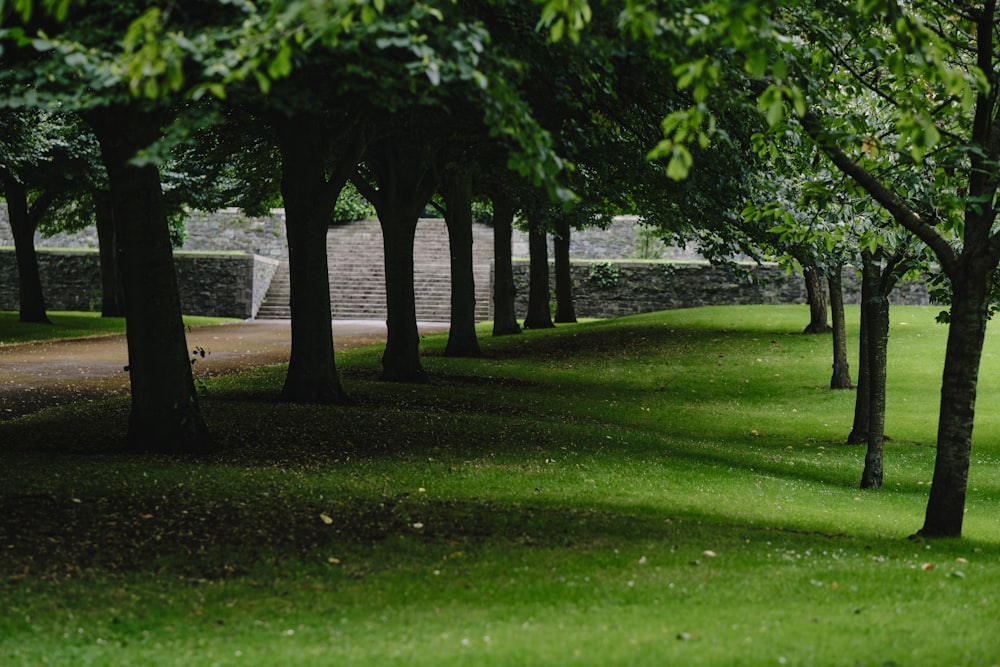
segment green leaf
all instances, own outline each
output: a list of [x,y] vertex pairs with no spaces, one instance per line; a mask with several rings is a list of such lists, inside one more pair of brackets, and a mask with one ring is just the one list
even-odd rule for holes
[[668,177],[675,181],[679,181],[686,178],[693,163],[693,159],[689,150],[684,145],[675,145],[672,152],[666,171]]

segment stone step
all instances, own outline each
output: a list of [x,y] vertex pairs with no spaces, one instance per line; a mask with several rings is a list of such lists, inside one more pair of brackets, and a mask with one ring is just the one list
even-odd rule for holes
[[[384,262],[381,229],[377,220],[371,219],[332,227],[327,237],[331,303],[334,318],[385,318]],[[414,244],[414,280],[418,320],[447,321],[450,317],[450,251],[444,221],[429,219],[418,223]],[[478,321],[488,319],[490,315],[490,265],[492,261],[492,229],[477,224],[475,230],[474,256]],[[286,265],[281,266],[273,279],[265,300],[258,313],[259,318],[279,316],[287,317],[287,306],[290,293]]]

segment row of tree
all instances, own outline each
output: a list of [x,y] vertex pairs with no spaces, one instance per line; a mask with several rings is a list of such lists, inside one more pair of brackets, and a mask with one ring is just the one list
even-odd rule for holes
[[[15,1],[0,15],[0,108],[32,129],[84,122],[96,140],[86,152],[104,165],[81,180],[107,221],[124,291],[132,383],[131,442],[163,451],[198,450],[211,445],[191,379],[170,252],[171,197],[206,205],[263,206],[280,196],[286,210],[292,290],[292,352],[283,394],[289,401],[343,401],[330,334],[325,235],[338,196],[349,181],[376,207],[385,243],[389,334],[382,367],[386,380],[422,381],[412,284],[414,230],[418,216],[432,200],[446,213],[453,259],[453,314],[449,354],[478,354],[473,327],[469,230],[474,197],[492,200],[497,238],[496,334],[517,331],[508,284],[510,222],[518,210],[539,239],[550,230],[566,242],[570,228],[619,212],[639,211],[666,234],[692,235],[720,256],[736,251],[788,256],[814,277],[827,276],[835,298],[842,265],[859,261],[865,274],[860,402],[868,419],[851,436],[869,443],[863,486],[880,485],[889,290],[929,252],[939,269],[951,309],[934,482],[922,534],[960,535],[969,462],[976,380],[1000,243],[994,228],[1000,152],[996,107],[996,3],[795,2],[597,3],[575,0],[395,3],[384,0],[343,0],[319,4],[302,0],[165,0],[158,6],[114,0]],[[11,121],[0,138],[10,165],[4,183],[11,212],[32,231],[58,198],[40,186],[63,149],[55,142],[31,149]],[[834,386],[850,386],[841,342],[836,343]],[[528,327],[549,326],[547,298],[524,322]],[[563,243],[557,245],[557,265],[566,258]],[[84,133],[70,130],[66,147]]]

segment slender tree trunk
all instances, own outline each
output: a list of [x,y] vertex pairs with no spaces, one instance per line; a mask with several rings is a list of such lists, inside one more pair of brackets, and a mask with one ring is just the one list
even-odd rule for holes
[[515,212],[514,202],[504,194],[496,194],[492,197],[494,232],[494,282],[493,287],[494,315],[493,336],[520,334],[521,329],[516,317],[515,300],[516,292],[514,282],[512,264],[512,224]]
[[[886,399],[886,376],[887,346],[889,330],[889,303],[886,295],[882,293],[879,280],[869,280],[865,285],[867,289],[862,296],[868,327],[869,394],[867,448],[861,483],[861,488],[881,488],[883,480],[883,452]],[[869,252],[863,250],[862,259],[863,263],[871,264],[870,273],[878,276],[879,268]]]
[[95,216],[98,235],[102,293],[102,317],[123,317],[125,313],[125,303],[122,278],[118,260],[118,245],[114,222],[114,212],[110,192],[100,192],[95,194]]
[[838,265],[828,274],[828,283],[833,329],[833,372],[830,385],[831,389],[851,389],[855,387],[851,381],[847,351],[846,327],[842,285],[842,266]]
[[804,330],[804,334],[819,334],[829,332],[831,328],[828,323],[828,308],[827,299],[820,276],[820,272],[816,264],[804,264],[803,271],[810,309],[810,323]]
[[126,296],[126,315],[131,395],[131,410],[127,439],[131,448],[169,453],[209,451],[212,444],[198,404],[186,342],[170,241],[168,223],[158,172],[155,167],[129,164],[137,151],[150,145],[159,138],[161,117],[124,106],[100,109],[87,113],[86,118],[99,141],[111,188]]
[[472,180],[470,171],[463,169],[451,175],[443,190],[446,203],[446,223],[448,227],[451,273],[451,318],[449,336],[445,351],[445,357],[481,357],[482,353],[476,333],[475,311],[476,303],[473,253],[472,206]]
[[555,232],[553,244],[554,258],[556,306],[555,323],[573,323],[577,321],[574,307],[570,258],[570,249],[571,231],[568,221],[560,215],[555,224]]
[[929,537],[957,537],[961,535],[964,517],[978,377],[987,320],[990,281],[997,263],[970,257],[956,273],[950,276],[952,284],[952,307],[942,385],[936,457],[932,484],[924,523],[918,534]]
[[327,233],[336,197],[346,182],[346,177],[336,182],[327,182],[325,157],[319,139],[323,134],[322,122],[319,118],[295,117],[281,119],[273,124],[282,158],[282,195],[284,200],[289,261],[291,323],[291,346],[289,366],[282,391],[282,399],[291,402],[320,403],[344,403],[347,397],[336,370],[330,297],[327,245]]
[[865,285],[866,281],[877,280],[877,276],[871,275],[872,269],[863,263],[862,274],[862,304],[860,310],[858,377],[853,426],[846,443],[854,445],[867,443],[869,426],[870,390],[869,331],[871,327],[868,314],[863,303],[865,294],[870,288]]
[[26,187],[9,175],[4,180],[5,193],[8,205],[8,216],[14,242],[19,285],[19,321],[25,322],[51,324],[47,312],[34,241],[34,237],[37,225],[29,210]]
[[529,252],[530,256],[528,312],[523,325],[525,329],[553,328],[555,326],[551,319],[550,302],[549,267],[548,259],[547,236],[544,226],[532,223],[529,230]]

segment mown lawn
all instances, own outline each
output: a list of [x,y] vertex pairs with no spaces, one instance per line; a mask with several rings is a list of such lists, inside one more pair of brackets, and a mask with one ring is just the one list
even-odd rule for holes
[[931,542],[907,538],[920,527],[930,479],[945,328],[933,322],[936,309],[894,308],[892,316],[886,485],[881,491],[860,491],[863,449],[843,445],[852,420],[854,393],[829,391],[830,338],[799,335],[808,314],[803,306],[694,309],[582,324],[499,339],[484,338],[485,360],[444,359],[444,335],[424,339],[429,386],[379,383],[378,348],[343,353],[337,360],[355,404],[343,407],[281,405],[275,401],[284,375],[282,367],[210,381],[202,404],[221,450],[200,459],[135,456],[116,451],[128,410],[124,400],[60,409],[0,425],[0,573],[5,603],[0,615],[0,665],[1000,665],[1000,371],[1000,343],[990,338],[984,363],[964,539]]

